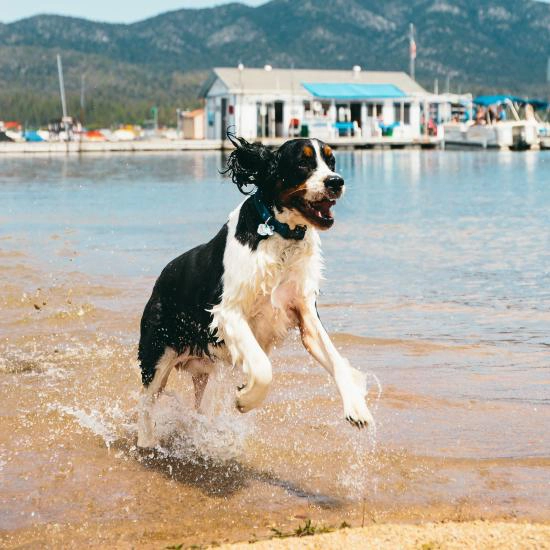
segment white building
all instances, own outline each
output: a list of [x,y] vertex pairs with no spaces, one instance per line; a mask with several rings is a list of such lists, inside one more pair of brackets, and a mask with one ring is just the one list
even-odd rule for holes
[[329,139],[339,136],[354,136],[359,139],[392,135],[397,138],[419,138],[426,130],[424,113],[429,113],[428,119],[438,122],[440,98],[429,93],[404,72],[363,71],[357,66],[350,70],[312,70],[257,68],[239,68],[215,68],[210,78],[204,86],[201,95],[205,100],[205,135],[207,139],[224,139],[228,128],[244,138],[307,136]]

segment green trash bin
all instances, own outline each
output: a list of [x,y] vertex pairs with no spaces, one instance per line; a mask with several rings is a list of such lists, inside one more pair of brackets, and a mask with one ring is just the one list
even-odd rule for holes
[[300,137],[305,138],[309,137],[309,129],[308,125],[301,125],[300,133]]

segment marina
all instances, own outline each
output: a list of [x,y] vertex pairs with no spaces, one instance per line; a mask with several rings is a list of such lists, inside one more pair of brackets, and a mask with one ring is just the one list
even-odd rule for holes
[[[434,93],[429,92],[414,79],[414,58],[411,53],[410,74],[398,71],[366,71],[356,64],[350,71],[340,70],[281,69],[266,65],[262,68],[249,68],[240,63],[235,67],[213,68],[198,93],[203,107],[191,111],[176,109],[176,127],[158,127],[158,107],[153,105],[147,127],[132,124],[100,129],[88,129],[78,120],[68,114],[61,56],[56,55],[63,117],[49,123],[47,128],[28,129],[16,121],[0,122],[0,153],[22,154],[35,153],[57,154],[213,150],[231,149],[231,142],[227,138],[228,131],[251,141],[259,140],[274,148],[290,138],[318,138],[336,148],[362,149],[419,147],[425,149],[450,146],[510,149],[514,150],[547,149],[550,145],[550,108],[548,102],[505,95],[473,97],[469,94],[438,93],[436,84]],[[82,79],[81,100],[81,120],[84,114],[84,79]],[[412,42],[414,29],[411,24],[410,35]]]
[[376,148],[488,148],[520,150],[550,148],[550,108],[546,101],[502,95],[473,97],[469,94],[429,93],[403,72],[363,71],[357,66],[350,71],[275,69],[267,66],[262,69],[215,68],[200,93],[204,107],[190,111],[177,110],[176,128],[160,127],[155,117],[151,127],[130,125],[90,130],[65,113],[60,120],[51,122],[47,128],[25,129],[16,121],[0,122],[0,154],[59,154],[226,150],[233,148],[227,137],[228,130],[250,141],[259,141],[276,148],[289,138],[308,137],[321,139],[335,148],[363,149]]

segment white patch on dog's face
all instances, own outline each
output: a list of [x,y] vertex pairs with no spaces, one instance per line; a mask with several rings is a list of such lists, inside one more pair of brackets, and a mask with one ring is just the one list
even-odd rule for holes
[[313,139],[311,142],[314,152],[316,163],[316,167],[305,183],[306,192],[304,198],[309,201],[316,201],[327,198],[327,192],[326,181],[328,177],[335,176],[340,176],[336,172],[330,169],[326,161],[321,153],[319,140]]
[[278,169],[281,185],[278,197],[275,201],[281,213],[288,208],[296,219],[297,223],[315,226],[320,229],[328,229],[333,225],[334,221],[331,209],[344,192],[344,180],[335,170],[335,159],[330,146],[316,139],[301,139],[288,142],[280,148]]

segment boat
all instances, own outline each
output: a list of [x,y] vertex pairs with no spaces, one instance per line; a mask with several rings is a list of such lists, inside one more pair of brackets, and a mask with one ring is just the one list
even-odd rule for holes
[[525,150],[539,145],[538,125],[533,108],[529,101],[515,96],[505,95],[497,95],[493,96],[479,96],[473,99],[471,108],[465,112],[473,114],[466,116],[466,120],[454,120],[443,125],[445,146],[463,146],[520,150]]

